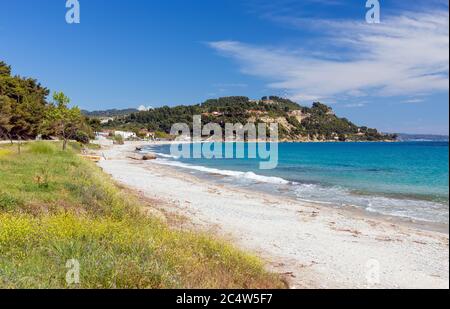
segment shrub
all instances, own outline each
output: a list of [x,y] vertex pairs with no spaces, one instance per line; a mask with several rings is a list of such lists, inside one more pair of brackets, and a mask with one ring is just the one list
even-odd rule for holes
[[124,140],[122,136],[123,135],[115,135],[113,138],[113,140],[114,144],[121,145],[125,144],[124,143]]
[[156,131],[155,134],[155,138],[166,139],[173,139],[173,136],[167,133],[160,131]]
[[88,133],[78,130],[80,131],[77,131],[74,137],[74,140],[83,144],[89,144],[90,140]]
[[42,189],[48,189],[49,187],[49,170],[46,168],[40,168],[38,173],[35,175],[34,180],[38,187]]

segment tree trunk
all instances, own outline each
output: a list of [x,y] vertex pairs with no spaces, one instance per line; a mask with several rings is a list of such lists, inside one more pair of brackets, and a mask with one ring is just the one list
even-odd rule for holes
[[21,152],[21,139],[22,138],[18,137],[18,143],[17,141],[18,149],[18,153],[20,156]]
[[63,140],[63,151],[65,151],[67,147],[67,140],[65,137]]

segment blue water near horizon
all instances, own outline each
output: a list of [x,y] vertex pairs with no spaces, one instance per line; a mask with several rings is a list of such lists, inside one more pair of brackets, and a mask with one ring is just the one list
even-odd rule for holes
[[301,200],[319,202],[337,206],[354,206],[373,212],[419,220],[449,224],[449,159],[448,142],[400,142],[398,143],[278,143],[278,167],[271,170],[259,170],[259,159],[238,159],[176,158],[170,155],[170,145],[152,145],[146,149],[157,154],[159,163],[178,167],[189,172],[209,176],[218,181],[237,186],[265,191],[269,193],[284,194]]

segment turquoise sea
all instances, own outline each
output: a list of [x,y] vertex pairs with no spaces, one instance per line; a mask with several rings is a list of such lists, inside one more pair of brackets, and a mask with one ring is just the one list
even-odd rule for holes
[[260,170],[258,159],[205,159],[178,158],[170,155],[170,145],[150,146],[143,151],[153,151],[159,156],[158,163],[175,166],[184,171],[219,182],[241,187],[294,197],[300,200],[320,202],[334,207],[345,206],[360,207],[366,211],[424,221],[443,223],[448,225],[449,217],[449,142],[400,142],[398,143],[278,143],[278,167],[271,170]]

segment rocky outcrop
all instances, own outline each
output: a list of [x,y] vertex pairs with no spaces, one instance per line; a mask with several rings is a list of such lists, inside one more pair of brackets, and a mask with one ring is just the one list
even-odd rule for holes
[[153,160],[157,159],[157,156],[154,154],[149,153],[144,155],[143,154],[142,160],[146,161],[149,160]]
[[153,160],[157,159],[157,156],[154,154],[149,153],[147,154],[142,155],[134,153],[129,153],[131,154],[127,155],[127,158],[134,160],[141,161]]

